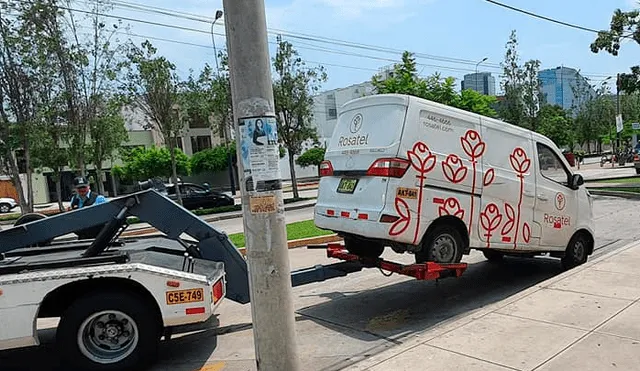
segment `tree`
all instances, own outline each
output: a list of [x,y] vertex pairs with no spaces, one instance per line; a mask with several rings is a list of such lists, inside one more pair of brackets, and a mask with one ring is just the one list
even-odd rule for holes
[[519,65],[520,61],[518,51],[518,43],[516,31],[513,30],[506,45],[505,61],[502,63],[503,73],[503,78],[501,82],[501,87],[504,93],[504,100],[500,106],[499,115],[502,119],[512,124],[518,125],[522,126],[524,119],[524,91],[523,86],[525,77],[525,73]]
[[559,147],[567,146],[573,149],[575,141],[574,126],[573,121],[569,113],[561,107],[557,105],[543,105],[540,109],[538,115],[539,125],[537,129],[539,133],[548,137]]
[[541,62],[538,60],[530,60],[524,64],[522,92],[523,90],[523,98],[524,118],[528,124],[528,128],[536,132],[539,120],[539,113],[543,99],[541,99],[542,95],[542,86],[538,75]]
[[[595,40],[591,43],[590,48],[593,53],[597,53],[604,51],[618,57],[622,41],[629,38],[640,45],[640,10],[635,10],[626,12],[616,9],[612,16],[609,30],[599,32]],[[640,90],[640,65],[630,67],[631,73],[627,74],[621,74],[620,92],[632,93]]]
[[89,156],[88,160],[95,166],[98,189],[99,194],[104,194],[104,185],[102,181],[102,169],[104,161],[114,160],[117,156],[122,144],[128,140],[128,133],[125,127],[125,123],[120,111],[120,101],[116,100],[112,100],[103,107],[100,107],[98,115],[89,122],[89,128],[93,142],[90,148]]
[[[616,107],[614,99],[609,95],[605,95],[601,94],[590,100],[585,103],[578,113],[575,120],[577,129],[576,134],[576,138],[579,143],[588,143],[595,140],[608,142],[611,136],[616,136],[612,127],[615,121]],[[589,144],[586,150],[590,151]]]
[[308,150],[303,153],[296,161],[297,164],[302,167],[315,166],[319,166],[324,159],[326,149],[322,147],[316,147]]
[[[59,67],[51,58],[53,41],[61,39],[63,34],[58,26],[60,13],[51,1],[36,1],[32,2],[3,3],[0,11],[15,15],[0,17],[0,131],[2,140],[0,144],[2,151],[0,155],[4,171],[9,174],[19,194],[19,201],[23,212],[31,212],[33,208],[33,188],[32,175],[33,171],[32,148],[36,125],[47,119],[42,112],[50,112],[56,104],[55,100],[62,96],[63,89],[58,86],[57,73]],[[17,156],[18,151],[21,155],[26,173],[27,184],[26,199],[20,178],[20,169]]]
[[191,170],[194,174],[200,174],[206,172],[217,172],[226,170],[228,167],[228,162],[229,154],[235,154],[235,144],[233,143],[230,145],[220,145],[213,148],[197,152],[190,158]]
[[[142,110],[145,115],[151,119],[153,128],[158,130],[169,149],[171,160],[172,181],[177,185],[177,162],[176,158],[177,146],[177,139],[181,134],[184,127],[185,117],[180,115],[179,96],[179,90],[180,82],[175,72],[175,65],[163,57],[156,55],[157,49],[148,41],[144,41],[139,48],[134,48],[128,56],[133,67],[128,77],[128,90],[130,98],[130,102]],[[178,188],[176,188],[178,203],[182,204],[182,198]]]
[[472,90],[465,90],[458,94],[455,89],[455,79],[451,77],[443,78],[437,73],[425,78],[421,78],[418,74],[415,59],[412,53],[406,51],[403,53],[401,63],[395,64],[389,75],[384,77],[377,75],[373,76],[372,82],[378,94],[386,94],[393,93],[410,95],[462,109],[487,116],[493,117],[497,114],[491,106],[497,102],[496,98],[492,96],[487,96]]
[[318,91],[322,82],[326,81],[327,77],[323,67],[315,68],[307,67],[291,44],[278,37],[278,48],[273,61],[275,76],[273,87],[279,140],[288,151],[290,171],[294,199],[299,197],[293,157],[301,152],[303,142],[310,140],[317,141],[317,132],[311,121],[313,114],[313,94]]
[[[166,148],[160,148],[156,147],[146,148],[139,147],[133,149],[127,153],[122,153],[123,166],[114,166],[112,170],[115,175],[124,180],[136,181],[147,180],[153,178],[171,178],[174,174],[172,167],[175,159],[176,174],[183,175],[188,175],[190,172],[189,158],[179,149],[175,149],[175,156],[172,158],[170,151]],[[173,184],[177,184],[176,179]]]

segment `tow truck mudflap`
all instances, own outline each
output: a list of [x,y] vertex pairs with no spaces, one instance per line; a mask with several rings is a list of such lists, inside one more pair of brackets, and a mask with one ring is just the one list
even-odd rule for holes
[[467,268],[467,263],[451,264],[442,264],[431,262],[405,265],[388,261],[378,258],[366,258],[351,254],[346,250],[342,244],[329,244],[325,245],[311,245],[306,248],[313,249],[325,249],[327,253],[327,257],[343,260],[343,262],[326,265],[317,265],[313,267],[293,271],[291,275],[292,285],[294,287],[316,282],[321,282],[329,279],[347,276],[348,274],[358,272],[365,268],[377,268],[383,271],[414,277],[419,280],[435,280],[450,277],[460,277]]

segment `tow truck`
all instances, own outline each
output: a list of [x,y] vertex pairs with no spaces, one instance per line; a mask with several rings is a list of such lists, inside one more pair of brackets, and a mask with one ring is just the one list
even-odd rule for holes
[[[138,192],[113,199],[108,202],[48,217],[27,214],[11,228],[0,232],[0,351],[39,345],[37,322],[38,318],[60,318],[56,331],[56,342],[61,362],[72,369],[95,370],[133,370],[144,369],[153,364],[161,338],[169,339],[173,333],[211,326],[214,312],[225,298],[244,305],[250,302],[247,262],[226,235],[154,189],[148,187]],[[343,261],[294,271],[290,274],[293,287],[345,276],[369,267],[414,277],[420,280],[434,280],[447,277],[459,277],[466,269],[466,264],[444,264],[431,263],[404,265],[375,258],[366,258],[348,253],[340,243],[307,247],[326,250],[328,257]],[[129,227],[128,218],[133,216],[151,225],[164,234],[159,237],[129,239],[120,236]],[[66,235],[94,229],[99,231],[93,239],[64,239]]]

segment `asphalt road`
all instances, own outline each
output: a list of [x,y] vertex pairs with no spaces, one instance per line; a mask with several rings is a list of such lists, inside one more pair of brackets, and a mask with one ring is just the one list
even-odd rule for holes
[[[493,264],[486,261],[480,253],[475,252],[463,259],[470,264],[467,272],[459,279],[446,279],[439,282],[421,282],[401,276],[384,277],[378,270],[370,269],[346,277],[294,288],[294,303],[296,310],[296,331],[304,370],[338,370],[363,358],[403,342],[414,333],[450,321],[514,294],[562,272],[558,260],[545,258],[527,259],[506,259],[503,263]],[[161,357],[154,370],[190,371],[199,369],[234,371],[255,369],[250,307],[227,301],[218,310],[219,327],[206,331],[181,335],[162,343]],[[606,197],[596,197],[594,210],[597,225],[596,252],[592,258],[616,249],[640,237],[640,229],[635,224],[640,218],[640,202]],[[55,356],[51,346],[52,331],[43,331],[43,345],[39,348],[0,353],[0,370],[51,370],[55,364]],[[330,262],[319,250],[295,249],[290,251],[292,270]],[[411,255],[401,256],[388,251],[385,256],[397,261],[411,262]],[[305,211],[300,211],[298,217],[305,217]]]

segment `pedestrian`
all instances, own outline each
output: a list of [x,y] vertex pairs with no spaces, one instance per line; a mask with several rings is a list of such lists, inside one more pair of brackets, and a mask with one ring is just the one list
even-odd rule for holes
[[84,207],[107,202],[106,198],[96,192],[91,191],[89,183],[86,178],[81,176],[74,179],[74,186],[76,193],[72,196],[71,201],[70,209],[76,209]]

